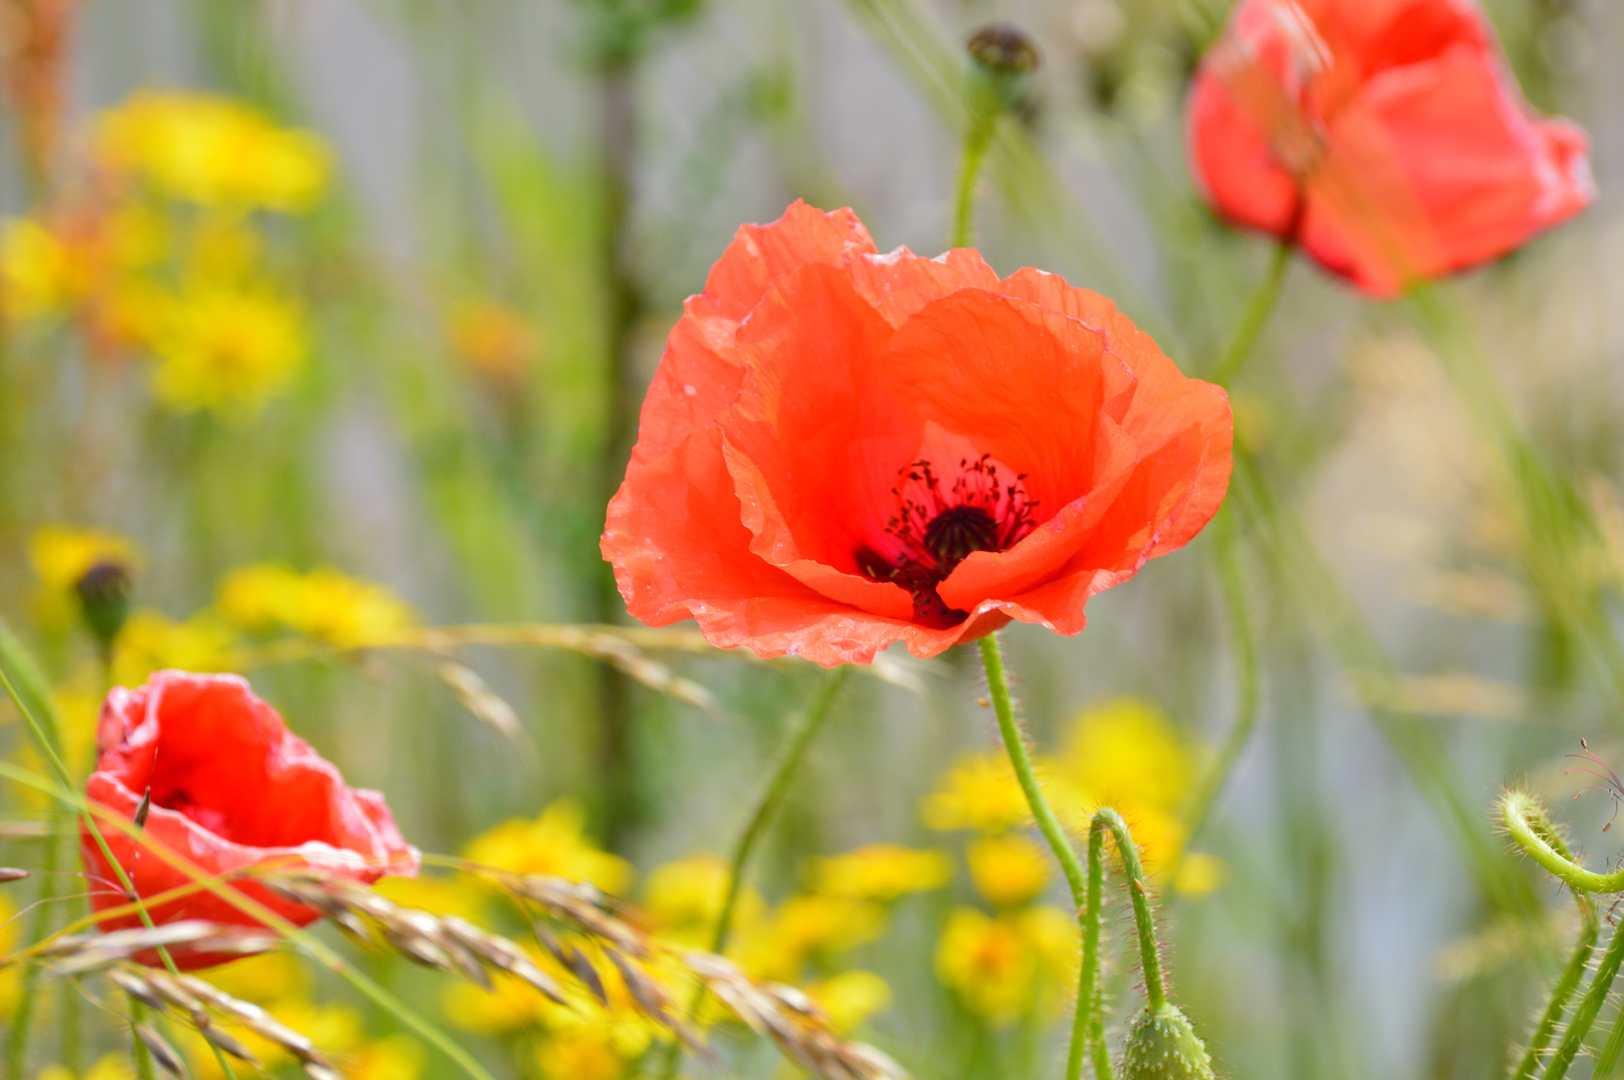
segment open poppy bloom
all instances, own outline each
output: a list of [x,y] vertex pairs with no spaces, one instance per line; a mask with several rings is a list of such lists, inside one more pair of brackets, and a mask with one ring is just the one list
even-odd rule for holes
[[[369,884],[386,873],[415,875],[419,853],[404,841],[380,793],[347,787],[338,771],[302,740],[290,734],[278,712],[256,697],[240,676],[158,671],[141,689],[114,688],[104,703],[97,724],[98,763],[86,786],[87,798],[134,820],[144,794],[151,794],[144,834],[215,875],[257,867],[316,870]],[[141,898],[148,898],[189,883],[192,878],[146,851],[121,831],[103,827],[103,836]],[[258,927],[258,923],[211,892],[202,891],[148,909],[155,924],[193,919],[231,926]],[[99,912],[128,902],[89,830],[81,830],[82,859],[93,882],[91,902]],[[231,886],[302,927],[320,916],[316,910],[287,900],[249,879]],[[235,958],[235,954],[177,954],[178,965],[193,969]],[[102,930],[133,928],[143,924],[132,914],[102,921]]]
[[1492,27],[1474,0],[1242,0],[1224,37],[1204,58],[1188,104],[1189,151],[1195,178],[1219,213],[1237,223],[1294,241],[1322,265],[1375,295],[1393,296],[1409,285],[1496,258],[1585,207],[1594,198],[1584,131],[1561,119],[1541,119],[1526,105],[1497,47]]
[[610,504],[602,548],[632,614],[655,626],[692,616],[716,646],[747,645],[763,657],[796,653],[824,665],[868,661],[897,639],[924,658],[1018,618],[1070,635],[1082,630],[1087,598],[1132,576],[1147,559],[1182,546],[1209,520],[1228,489],[1232,421],[1223,389],[1185,376],[1106,299],[1031,268],[1001,280],[971,248],[928,260],[901,249],[882,256],[850,209],[827,214],[798,202],[774,225],[742,227],[678,322],[643,406],[639,436],[624,483]]

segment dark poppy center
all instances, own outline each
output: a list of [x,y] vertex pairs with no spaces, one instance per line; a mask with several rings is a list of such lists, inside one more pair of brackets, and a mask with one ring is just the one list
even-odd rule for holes
[[922,540],[924,548],[948,574],[972,552],[996,550],[998,538],[998,523],[986,509],[976,505],[960,505],[945,510],[929,522],[924,531]]
[[900,542],[898,555],[891,559],[866,546],[854,553],[859,571],[871,580],[893,582],[909,589],[914,599],[914,621],[938,628],[954,626],[968,618],[968,612],[946,606],[936,589],[971,553],[1006,551],[1033,529],[1036,503],[1026,496],[1023,473],[1006,482],[989,454],[976,459],[960,459],[947,484],[932,461],[915,461],[899,470],[899,483],[892,489],[899,511],[887,521],[886,532]]

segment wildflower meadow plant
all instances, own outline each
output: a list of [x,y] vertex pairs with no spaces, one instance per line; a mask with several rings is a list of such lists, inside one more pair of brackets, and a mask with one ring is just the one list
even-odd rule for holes
[[0,1069],[8,1079],[659,1080],[808,1075],[827,1080],[1170,1080],[1624,1076],[1617,814],[1624,805],[1624,459],[1617,365],[1618,121],[1604,107],[1624,71],[1624,26],[1605,4],[1535,0],[1044,0],[1015,4],[649,0],[289,12],[253,2],[173,11],[157,22],[63,0],[6,0],[0,22],[0,188]]

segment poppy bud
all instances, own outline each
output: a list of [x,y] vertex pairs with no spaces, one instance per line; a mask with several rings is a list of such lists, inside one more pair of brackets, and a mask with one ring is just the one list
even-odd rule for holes
[[119,561],[105,559],[96,563],[78,579],[75,585],[85,623],[105,652],[110,653],[116,638],[125,623],[129,609],[129,595],[132,582],[129,569]]
[[967,50],[977,65],[992,74],[1004,76],[1017,76],[1029,73],[1039,65],[1040,57],[1037,48],[1021,31],[1008,24],[991,24],[975,32],[967,41]]
[[1160,1009],[1143,1011],[1132,1021],[1124,1048],[1120,1072],[1121,1080],[1216,1080],[1209,1054],[1187,1019],[1176,1006],[1166,1002]]

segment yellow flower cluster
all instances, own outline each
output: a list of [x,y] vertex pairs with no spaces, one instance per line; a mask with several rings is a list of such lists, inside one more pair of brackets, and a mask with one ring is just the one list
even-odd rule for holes
[[[1196,755],[1168,719],[1153,703],[1125,697],[1084,709],[1072,720],[1058,756],[1034,762],[1054,810],[1073,831],[1086,834],[1094,810],[1103,805],[1117,809],[1127,819],[1151,875],[1178,866],[1179,878],[1172,886],[1192,895],[1211,891],[1220,882],[1221,866],[1208,855],[1184,852],[1183,815],[1197,768]],[[972,830],[991,837],[1031,823],[1030,814],[1008,760],[997,750],[962,757],[920,806],[925,825],[938,830]],[[1022,877],[1030,873],[1008,847],[996,856],[988,849],[971,863],[983,893],[1001,888],[991,880],[999,871]]]
[[325,567],[302,573],[285,565],[267,563],[242,568],[225,577],[217,591],[217,609],[226,620],[245,631],[279,628],[344,647],[354,647],[385,640],[416,622],[411,609],[383,587],[357,580]]
[[115,563],[133,570],[137,562],[134,546],[121,537],[97,530],[48,525],[37,530],[30,539],[29,552],[30,562],[40,587],[35,599],[36,612],[42,626],[52,631],[60,631],[67,628],[78,615],[78,603],[74,591],[76,584],[93,568],[102,563]]
[[304,312],[264,257],[265,239],[254,212],[305,213],[319,200],[331,173],[330,153],[312,133],[284,128],[242,103],[202,95],[146,93],[100,115],[95,124],[93,168],[98,179],[73,201],[46,208],[34,217],[0,222],[0,316],[13,323],[69,319],[82,328],[94,357],[139,350],[156,357],[151,389],[158,403],[178,413],[208,410],[225,417],[249,416],[293,381],[309,353]]
[[100,159],[111,168],[140,177],[162,195],[208,207],[239,209],[263,208],[288,214],[310,211],[326,187],[333,166],[327,146],[311,132],[282,128],[245,104],[200,94],[143,92],[101,115],[96,125],[95,142]]
[[[967,906],[956,907],[950,914],[936,951],[936,974],[971,1011],[995,1026],[1006,1026],[1021,1017],[1058,1008],[1075,973],[1077,936],[1074,920],[1062,910],[1036,903],[1052,878],[1052,855],[1030,834],[1031,814],[1008,759],[999,750],[964,756],[945,774],[919,807],[925,824],[936,830],[974,832],[964,851],[973,886],[994,913]],[[1150,874],[1178,869],[1174,887],[1189,894],[1216,888],[1222,867],[1212,856],[1184,852],[1183,816],[1196,770],[1195,755],[1166,717],[1154,705],[1134,699],[1118,699],[1080,711],[1069,727],[1059,755],[1035,762],[1048,798],[1063,822],[1083,836],[1097,807],[1112,806],[1127,818]]]

